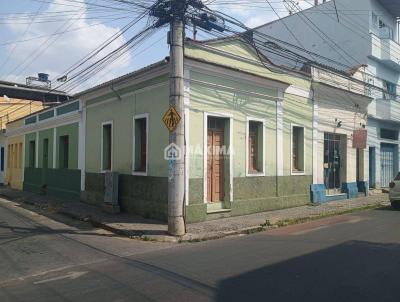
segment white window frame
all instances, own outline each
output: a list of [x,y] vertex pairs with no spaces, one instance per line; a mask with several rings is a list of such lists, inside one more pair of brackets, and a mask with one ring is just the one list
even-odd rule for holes
[[[306,175],[306,128],[304,125],[294,124],[292,122],[291,126],[290,143],[290,167],[291,175],[293,176],[297,176]],[[300,171],[298,172],[293,170],[293,131],[294,127],[303,128],[303,146],[304,150],[303,155],[304,158],[303,159],[304,171]]]
[[[132,146],[132,175],[139,176],[148,176],[149,158],[149,113],[143,113],[145,114],[134,115],[132,121],[133,121],[132,130],[132,139],[133,137]],[[135,171],[135,141],[135,121],[139,119],[146,119],[146,152],[147,156],[146,157],[145,172],[139,171]]]
[[[247,117],[246,126],[246,149],[245,153],[246,159],[246,177],[256,177],[265,176],[266,174],[266,151],[265,145],[266,147],[265,140],[265,133],[266,123],[265,119],[255,118],[251,117]],[[258,122],[262,123],[262,139],[263,143],[262,150],[262,171],[257,173],[250,173],[249,168],[249,155],[250,157],[249,150],[249,128],[250,122]]]
[[[379,30],[379,15],[377,15],[373,10],[371,13],[371,28],[377,30]],[[374,23],[374,16],[376,16],[376,23]]]
[[[113,121],[106,121],[108,122],[103,122],[101,125],[100,134],[101,132],[101,160],[100,165],[101,169],[101,173],[112,172],[113,170],[113,158],[114,150],[113,152],[114,142],[114,130]],[[103,163],[103,151],[104,147],[103,136],[103,127],[107,125],[111,125],[111,151],[110,149],[111,157],[111,161],[110,170],[104,170]]]

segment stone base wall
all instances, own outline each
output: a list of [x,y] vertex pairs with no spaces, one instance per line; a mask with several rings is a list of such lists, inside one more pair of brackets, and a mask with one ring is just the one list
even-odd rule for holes
[[[233,187],[234,191],[234,202],[225,202],[231,209],[231,216],[237,216],[272,210],[304,205],[310,203],[310,187],[312,180],[312,176],[289,176],[287,177],[254,177],[238,178],[234,179]],[[142,216],[143,217],[167,221],[168,209],[168,179],[160,177],[121,175],[119,177],[119,203],[122,211]],[[190,203],[185,209],[187,223],[195,223],[207,220],[207,206],[204,202],[203,183],[203,179],[191,179],[189,183],[189,199]],[[86,191],[81,194],[83,201],[94,205],[101,206],[104,202],[104,175],[95,173],[86,173]]]
[[101,207],[103,205],[104,201],[105,187],[105,183],[104,174],[100,173],[85,173],[85,191],[81,192],[81,201],[89,204],[94,205]]
[[234,200],[231,204],[231,216],[238,216],[273,210],[299,206],[310,203],[310,193],[309,189],[312,182],[312,176],[284,176],[282,177],[251,177],[234,179]]
[[[144,217],[166,221],[168,213],[167,207],[168,205],[168,178],[141,176],[123,175],[122,173],[119,177],[119,193],[118,198],[120,207],[123,212],[139,215]],[[104,203],[105,184],[104,174],[98,173],[86,173],[86,190],[81,193],[81,201],[101,207]]]
[[157,220],[167,221],[168,213],[168,178],[158,177],[124,175],[120,175],[119,182],[119,201],[122,210],[129,213],[137,214],[146,218],[159,219]]
[[[235,178],[233,183],[234,201],[224,203],[231,208],[231,216],[237,216],[251,214],[255,213],[305,205],[309,203],[311,199],[310,192],[310,186],[312,182],[312,176],[286,176],[282,177],[270,176],[264,177],[251,177]],[[204,203],[203,183],[203,179],[191,179],[189,183],[189,188],[190,204],[186,208],[186,221],[190,224],[207,220],[207,204]]]

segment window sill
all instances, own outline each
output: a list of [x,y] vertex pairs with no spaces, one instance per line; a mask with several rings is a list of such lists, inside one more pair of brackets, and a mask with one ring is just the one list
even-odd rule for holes
[[265,176],[265,173],[263,172],[254,172],[250,173],[252,172],[247,172],[246,175],[246,177],[261,177]]
[[293,176],[304,176],[305,175],[305,171],[292,171],[291,174]]
[[132,171],[132,175],[135,176],[148,176],[148,175],[147,171],[143,172],[139,171]]

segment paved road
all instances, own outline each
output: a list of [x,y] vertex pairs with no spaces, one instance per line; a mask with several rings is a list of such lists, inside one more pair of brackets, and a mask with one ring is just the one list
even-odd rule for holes
[[84,225],[67,225],[14,208],[0,201],[0,302],[17,301],[41,302],[48,301],[116,301],[319,301],[400,301],[400,212],[385,210],[377,210],[330,218],[310,223],[288,227],[254,235],[233,237],[221,240],[190,244],[173,245],[133,241],[122,239]]

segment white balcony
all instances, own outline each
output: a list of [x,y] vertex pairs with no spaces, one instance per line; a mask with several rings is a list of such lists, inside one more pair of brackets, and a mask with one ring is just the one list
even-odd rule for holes
[[387,66],[396,70],[400,72],[400,45],[396,42],[389,38],[386,38],[384,34],[380,37],[371,32],[372,51],[370,55],[374,58],[378,60]]
[[371,103],[368,109],[369,115],[375,118],[389,121],[400,122],[400,101],[396,100],[376,99],[371,102]]

